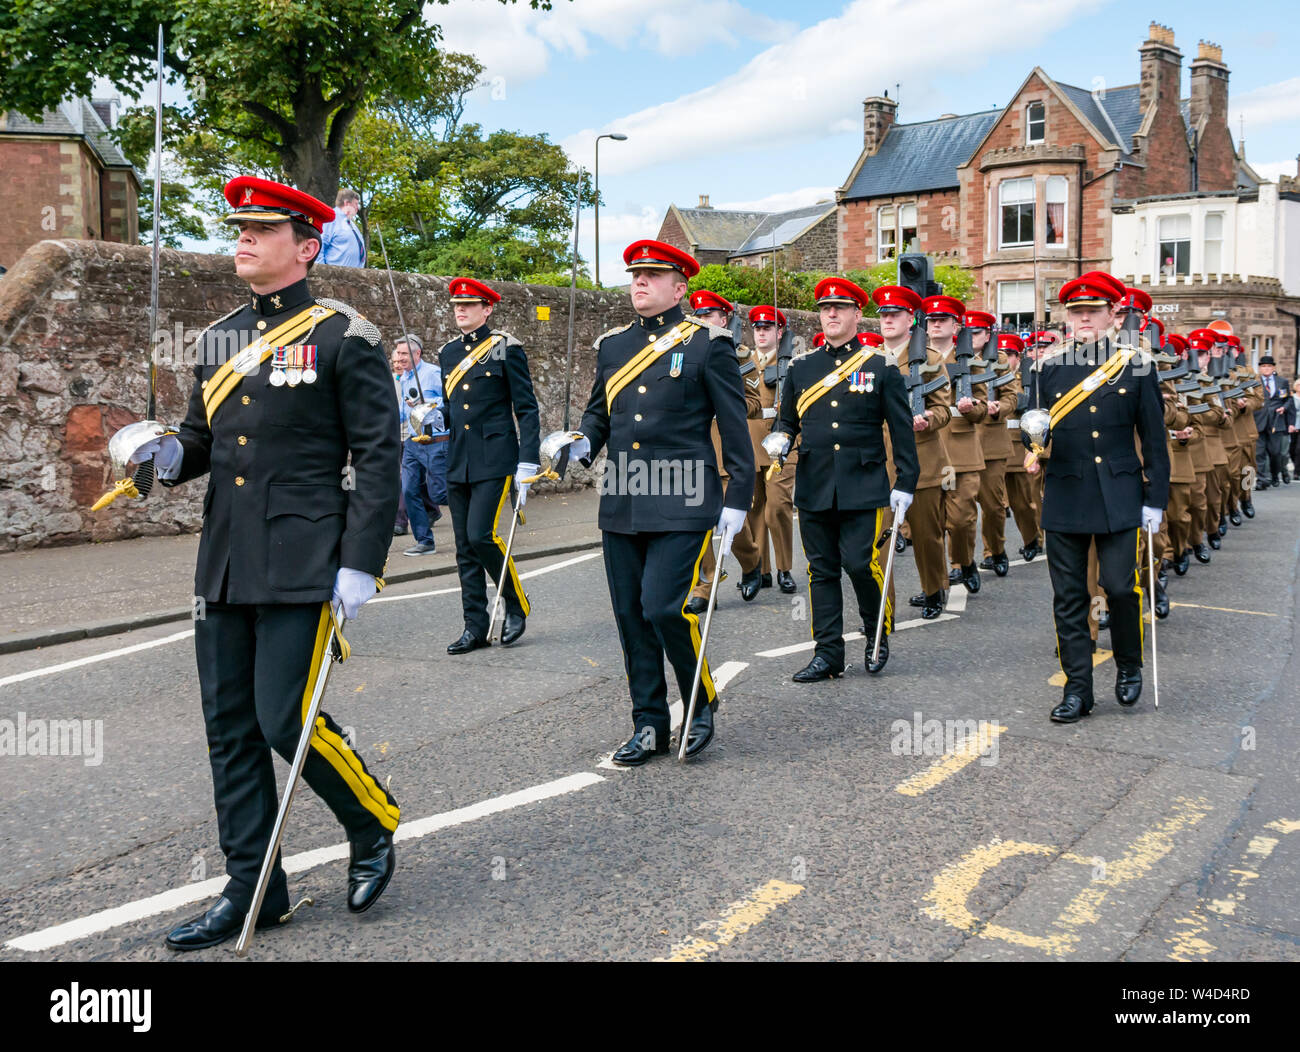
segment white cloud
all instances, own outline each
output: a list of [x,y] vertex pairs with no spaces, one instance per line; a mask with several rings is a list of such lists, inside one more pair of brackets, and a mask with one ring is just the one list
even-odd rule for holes
[[742,211],[783,211],[815,204],[824,201],[833,201],[837,187],[821,186],[812,186],[789,191],[777,192],[755,200],[721,203],[714,205],[715,208]]
[[[984,0],[852,0],[839,15],[810,26],[754,57],[739,70],[708,87],[616,119],[601,129],[586,129],[563,140],[571,156],[584,155],[596,133],[614,128],[630,136],[608,160],[610,174],[626,173],[653,166],[681,153],[686,125],[713,128],[707,142],[699,138],[695,145],[721,155],[765,139],[772,145],[786,148],[861,127],[861,100],[901,81],[907,108],[901,119],[922,119],[937,78],[978,71],[1006,49],[1006,26],[1015,25],[1017,46],[1024,47],[1103,5],[1106,0],[1064,0],[1048,6],[1037,0],[1008,0],[993,19]],[[890,42],[936,42],[935,26],[961,26],[960,46],[890,46]]]
[[1277,182],[1280,176],[1288,176],[1293,178],[1297,177],[1297,162],[1294,158],[1284,161],[1266,162],[1262,163],[1248,162],[1253,170],[1263,179],[1270,182]]
[[1300,76],[1277,83],[1263,86],[1230,98],[1229,102],[1230,128],[1239,129],[1239,118],[1244,117],[1248,141],[1253,128],[1281,121],[1294,120],[1300,111]]

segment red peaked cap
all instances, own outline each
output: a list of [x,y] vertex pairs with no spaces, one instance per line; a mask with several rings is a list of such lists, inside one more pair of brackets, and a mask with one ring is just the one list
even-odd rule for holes
[[784,313],[770,305],[761,305],[753,307],[749,312],[748,317],[750,322],[771,322],[775,320],[776,324],[783,328],[787,326],[787,320]]
[[287,185],[254,176],[238,176],[225,185],[223,194],[234,210],[223,218],[225,223],[236,224],[242,222],[278,223],[300,220],[322,232],[323,225],[334,220],[335,210],[312,196]]
[[731,303],[724,298],[708,290],[701,289],[689,295],[689,303],[696,313],[713,310],[720,310],[728,314],[732,313],[734,309]]
[[928,317],[936,315],[950,315],[960,323],[965,311],[964,303],[954,297],[943,295],[936,295],[925,298],[922,303],[923,310]]
[[813,347],[819,347],[825,344],[825,334],[822,332],[818,332],[813,339]]
[[872,299],[877,307],[877,312],[900,311],[904,310],[913,313],[922,307],[922,298],[913,291],[905,287],[896,285],[883,285],[877,287],[872,294]]
[[879,347],[883,345],[884,339],[882,335],[873,331],[865,331],[858,334],[858,340],[861,346]]
[[1188,334],[1187,339],[1190,346],[1198,350],[1208,350],[1215,344],[1217,335],[1215,331],[1207,328],[1199,328]]
[[1186,353],[1189,346],[1187,338],[1179,334],[1173,333],[1167,336],[1166,343],[1174,348],[1176,353],[1181,355]]
[[1153,304],[1152,298],[1146,291],[1130,287],[1125,289],[1125,295],[1120,299],[1118,306],[1122,308],[1135,309],[1145,314],[1151,311]]
[[1143,327],[1144,331],[1148,327],[1154,326],[1158,329],[1163,343],[1165,336],[1165,326],[1157,317],[1150,317],[1147,322]]
[[449,287],[449,298],[452,303],[462,303],[483,302],[490,305],[494,305],[501,300],[501,295],[485,284],[475,279],[464,277],[458,277],[451,281]]
[[1059,292],[1059,301],[1066,306],[1074,305],[1079,306],[1114,306],[1125,297],[1129,290],[1117,279],[1107,273],[1100,271],[1092,271],[1065,283]]
[[1227,341],[1231,346],[1238,349],[1242,349],[1241,339],[1234,334],[1228,334]]
[[963,326],[969,328],[980,328],[993,329],[996,324],[996,318],[991,313],[975,310],[965,311],[962,321]]
[[1020,354],[1024,353],[1024,342],[1016,333],[1000,333],[997,338],[997,346],[998,350]]
[[1033,333],[1032,340],[1035,346],[1045,346],[1057,343],[1059,334],[1054,330],[1041,330]]
[[675,269],[688,278],[693,277],[700,271],[700,265],[691,255],[668,244],[652,239],[645,239],[634,242],[626,249],[623,256],[628,271],[639,269]]
[[869,298],[866,292],[854,283],[842,277],[828,277],[819,282],[814,288],[814,298],[818,306],[836,304],[853,305],[860,309],[865,306]]

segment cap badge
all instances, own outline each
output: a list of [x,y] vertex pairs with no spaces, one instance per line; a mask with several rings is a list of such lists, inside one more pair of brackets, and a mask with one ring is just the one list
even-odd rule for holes
[[254,195],[254,191],[252,187],[246,187],[244,192],[243,203],[247,204],[251,203]]
[[282,305],[280,296],[278,294],[270,297],[273,307],[277,309],[281,309]]

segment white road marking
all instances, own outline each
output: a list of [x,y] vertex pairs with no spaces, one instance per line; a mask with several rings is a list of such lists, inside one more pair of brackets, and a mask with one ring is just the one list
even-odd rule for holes
[[967,590],[958,583],[950,589],[948,599],[945,605],[945,611],[959,614],[965,611],[969,596]]
[[[585,554],[537,569],[519,574],[521,580],[527,580],[597,558],[601,557],[602,553],[598,551]],[[448,588],[398,595],[385,596],[381,595],[375,597],[370,603],[394,602],[461,592],[460,586]]]
[[[816,641],[808,641],[803,643],[757,652],[754,656],[766,658],[781,657],[814,649]],[[927,625],[940,623],[957,619],[957,615],[945,612],[936,618],[929,620],[918,618],[896,623],[894,627],[894,634],[906,630]],[[857,631],[844,634],[845,643],[864,639],[862,633]]]
[[721,691],[740,673],[748,667],[748,662],[728,661],[720,665],[713,673],[713,680],[717,690]]
[[[7,941],[5,946],[29,952],[41,951],[219,895],[226,882],[225,876],[176,888]],[[604,781],[604,777],[588,772],[583,772],[416,821],[402,824],[394,836],[395,841],[411,840],[454,826],[572,792]],[[327,862],[349,858],[349,844],[343,843],[284,857],[282,866],[287,874],[299,873]]]
[[58,664],[11,675],[0,679],[0,687],[69,670],[75,668],[124,656],[189,638],[194,636],[194,629],[188,629],[162,638],[72,660]]

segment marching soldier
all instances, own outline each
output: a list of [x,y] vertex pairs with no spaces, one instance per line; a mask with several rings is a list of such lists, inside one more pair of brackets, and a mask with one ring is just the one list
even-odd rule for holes
[[[814,291],[825,340],[821,347],[792,361],[786,376],[776,430],[765,440],[769,453],[779,459],[786,455],[797,437],[801,442],[794,497],[800,512],[800,532],[809,567],[810,597],[815,655],[806,667],[793,675],[794,682],[807,683],[840,676],[845,669],[842,575],[847,572],[853,586],[868,641],[865,660],[868,672],[879,673],[889,658],[888,638],[893,626],[892,604],[883,603],[884,621],[878,661],[870,661],[885,582],[879,549],[887,504],[896,516],[907,513],[919,474],[911,413],[902,374],[871,346],[864,346],[856,336],[867,294],[854,283],[835,276],[819,281]],[[892,490],[885,467],[884,427],[889,426],[897,480]]]
[[793,555],[793,493],[798,451],[792,448],[785,459],[785,468],[767,477],[771,459],[763,446],[763,441],[771,432],[776,414],[778,371],[777,353],[787,325],[785,314],[770,305],[760,305],[751,309],[748,316],[754,333],[754,374],[745,377],[747,389],[756,389],[761,401],[761,415],[749,424],[754,449],[757,477],[754,502],[747,521],[747,528],[759,548],[763,567],[763,579],[766,587],[770,571],[769,538],[775,555],[776,581],[782,593],[795,594],[796,586],[792,575]]
[[1000,348],[1006,353],[1009,366],[1019,373],[1016,383],[1018,389],[1015,409],[1006,421],[1009,440],[1012,444],[1012,451],[1007,458],[1005,481],[1008,502],[1019,532],[1024,542],[1019,552],[1026,562],[1031,562],[1042,552],[1039,520],[1041,489],[1041,473],[1031,475],[1026,471],[1020,443],[1020,414],[1028,408],[1028,393],[1023,386],[1027,371],[1021,367],[1031,364],[1024,352],[1024,342],[1014,334],[1001,334],[999,338]]
[[[755,534],[748,520],[733,540],[732,551],[742,571],[737,587],[744,602],[752,601],[760,590],[762,573],[760,556]],[[732,303],[708,290],[697,290],[687,298],[695,318],[706,325],[729,329],[733,312]],[[751,421],[762,416],[758,379],[750,348],[743,346],[736,348],[736,355],[745,384],[747,414]],[[715,564],[711,545],[705,552],[700,579],[687,607],[695,615],[703,614],[707,609],[709,592]],[[719,431],[716,421],[711,430],[716,462],[720,468],[724,495],[729,484],[729,475],[722,469],[723,461]],[[767,418],[769,429],[772,417]],[[761,479],[755,487],[762,487]]]
[[[1014,455],[1023,460],[1019,446],[1013,448],[1007,421],[1014,418],[1020,391],[1018,372],[1011,365],[1006,349],[1024,347],[1019,337],[1006,332],[997,336],[996,355],[985,354],[985,362],[994,361],[998,379],[1009,377],[1000,387],[992,388],[993,380],[986,389],[987,416],[980,426],[980,440],[986,466],[982,474],[978,499],[981,512],[981,530],[984,543],[984,557],[980,569],[991,569],[999,578],[1008,575],[1009,563],[1005,550],[1006,509],[1008,505],[1006,478],[1009,457]],[[973,330],[973,343],[978,355],[989,341],[996,318],[984,312],[970,311],[965,324]]]
[[[1221,519],[1224,514],[1228,457],[1224,442],[1224,431],[1231,427],[1231,420],[1217,393],[1207,393],[1205,398],[1213,408],[1199,417],[1211,467],[1206,476],[1206,509],[1205,524],[1206,538],[1211,549],[1218,550],[1223,546],[1220,528]],[[1188,334],[1189,344],[1200,353],[1203,368],[1208,369],[1214,356],[1213,349],[1217,343],[1215,330],[1203,328]],[[1204,371],[1201,377],[1203,389],[1218,388],[1214,376]]]
[[480,281],[458,276],[448,286],[455,322],[462,335],[446,343],[440,350],[450,444],[447,459],[447,488],[454,533],[464,622],[463,634],[446,648],[449,655],[458,655],[489,645],[490,620],[485,577],[490,572],[506,606],[500,643],[506,647],[523,636],[530,607],[513,559],[506,560],[506,544],[496,530],[503,508],[509,506],[512,481],[518,489],[520,506],[525,502],[529,484],[522,480],[533,477],[539,469],[539,413],[523,345],[509,333],[489,328],[489,319],[501,295]]
[[[611,758],[619,766],[638,766],[669,749],[670,717],[664,668],[665,655],[675,673],[684,704],[691,694],[701,643],[699,618],[687,606],[715,525],[721,535],[720,558],[730,554],[732,542],[744,525],[754,489],[754,469],[743,388],[731,332],[685,317],[679,304],[699,266],[691,256],[665,243],[642,239],[625,250],[636,321],[598,337],[596,380],[570,455],[589,463],[602,448],[608,448],[599,512],[607,579],[633,702],[634,735]],[[683,727],[687,756],[701,752],[713,738],[717,693],[705,660],[700,685],[703,701],[689,727]],[[709,430],[717,418],[724,466],[732,482],[724,497]],[[667,480],[654,494],[627,485],[633,474]]]
[[[1236,399],[1229,399],[1220,394],[1217,398],[1224,410],[1224,422],[1220,437],[1225,452],[1226,462],[1219,471],[1221,494],[1220,518],[1217,531],[1221,543],[1226,534],[1229,521],[1234,518],[1237,525],[1241,525],[1241,517],[1237,510],[1239,489],[1236,472],[1241,452],[1237,435],[1236,420],[1243,412]],[[1232,356],[1228,335],[1217,331],[1215,343],[1211,351],[1211,364],[1221,388],[1225,390],[1235,386],[1235,381],[1232,377]]]
[[[351,619],[375,592],[386,561],[397,502],[398,419],[391,373],[377,329],[347,304],[313,297],[306,281],[334,210],[304,192],[264,179],[242,176],[226,184],[227,222],[240,229],[234,257],[236,273],[251,286],[250,299],[204,331],[187,415],[177,435],[166,435],[136,451],[137,463],[152,459],[157,476],[167,487],[209,475],[196,573],[195,646],[221,848],[226,858],[227,882],[215,905],[166,936],[170,949],[193,950],[214,946],[238,934],[251,903],[278,810],[272,749],[292,761],[329,636],[332,601]],[[320,712],[302,776],[344,826],[351,848],[346,902],[353,913],[373,906],[396,867],[392,838],[401,813],[393,797],[377,782],[331,717]],[[285,872],[276,866],[256,923],[259,928],[286,922],[291,915]]]
[[[1142,687],[1142,613],[1137,571],[1138,531],[1144,527],[1158,528],[1168,497],[1169,463],[1164,440],[1164,418],[1155,371],[1131,349],[1118,348],[1115,306],[1126,291],[1123,285],[1107,273],[1091,272],[1064,284],[1060,293],[1073,333],[1060,351],[1045,356],[1034,371],[1031,402],[1050,412],[1051,424],[1043,445],[1050,445],[1045,476],[1042,524],[1048,533],[1047,554],[1054,595],[1053,606],[1061,666],[1066,678],[1063,700],[1051,712],[1053,722],[1073,723],[1093,709],[1093,670],[1088,630],[1087,550],[1095,543],[1101,582],[1108,600],[1111,639],[1117,663],[1116,698],[1123,706],[1137,703]],[[1022,416],[1022,435],[1031,446],[1035,431]],[[1141,461],[1135,450],[1135,434],[1141,445]]]
[[[1231,480],[1238,514],[1229,516],[1234,526],[1242,526],[1242,516],[1253,518],[1253,472],[1258,434],[1253,416],[1263,403],[1263,385],[1257,383],[1236,400],[1234,426],[1239,448],[1238,457],[1231,469]],[[1240,386],[1258,380],[1258,376],[1248,363],[1239,338],[1235,335],[1229,335],[1228,340],[1233,358],[1233,386]]]
[[[1200,393],[1199,382],[1204,379],[1197,368],[1188,379],[1198,381],[1193,390],[1188,392],[1189,412],[1194,434],[1187,444],[1192,456],[1196,477],[1191,490],[1191,525],[1190,540],[1191,550],[1198,562],[1208,565],[1212,557],[1206,538],[1209,521],[1209,506],[1210,480],[1214,467],[1207,434],[1212,431],[1217,432],[1221,409],[1206,401]],[[1190,338],[1180,337],[1185,343],[1186,351],[1193,350]]]
[[[878,286],[871,295],[877,309],[886,360],[894,359],[906,374],[918,467],[912,506],[904,524],[911,541],[922,591],[910,598],[909,605],[921,607],[921,618],[936,619],[943,611],[948,586],[943,539],[943,487],[952,474],[943,432],[951,420],[951,392],[947,383],[935,384],[932,390],[925,390],[943,370],[943,355],[926,340],[926,362],[908,363],[912,323],[923,306],[922,297],[900,285]],[[924,316],[916,324],[925,325]],[[896,553],[901,548],[896,540]]]

